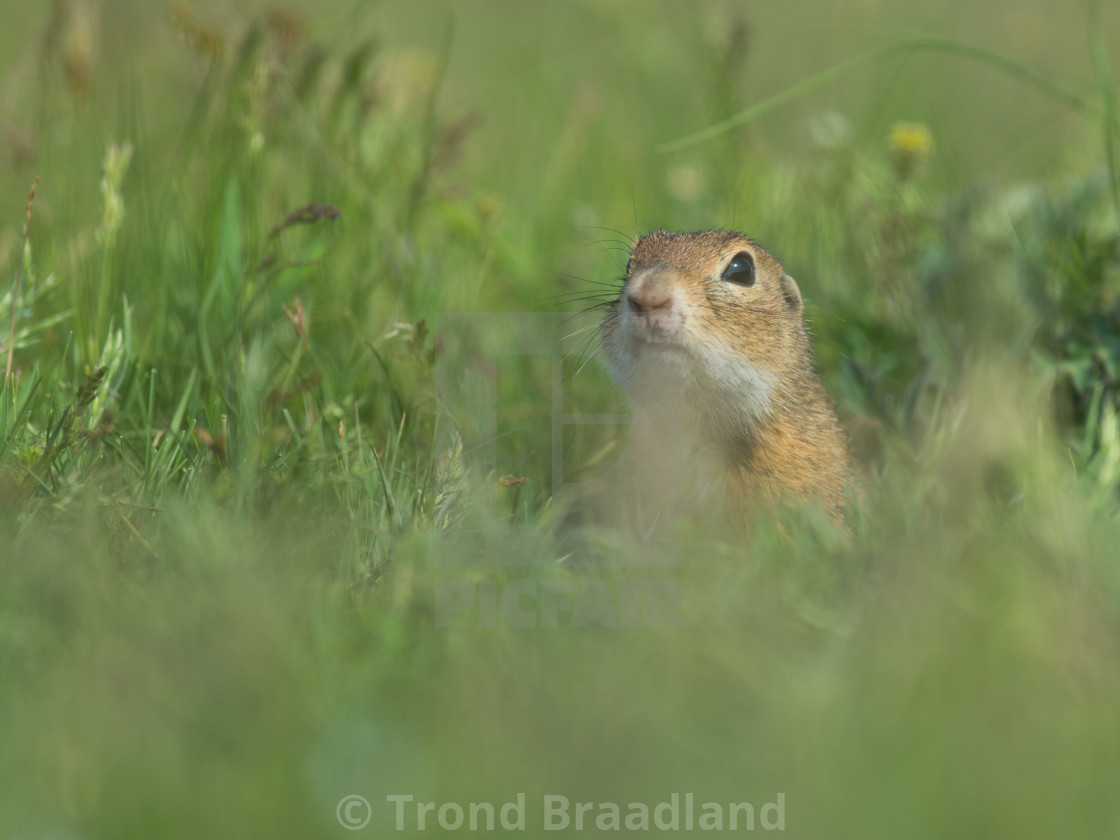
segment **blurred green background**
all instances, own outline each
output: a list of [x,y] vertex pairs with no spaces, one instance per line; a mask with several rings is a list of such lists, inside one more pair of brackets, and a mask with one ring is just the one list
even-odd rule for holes
[[[1113,72],[1120,22],[1116,3],[825,1],[813,4],[738,2],[171,2],[55,0],[6,8],[0,44],[0,366],[12,359],[0,401],[0,836],[36,838],[397,836],[387,793],[440,803],[503,802],[527,794],[527,836],[542,834],[540,796],[650,805],[691,792],[698,802],[785,802],[785,834],[798,837],[1104,837],[1120,828],[1113,783],[1120,768],[1120,522],[1120,137]],[[820,369],[868,473],[868,504],[850,539],[822,527],[813,509],[759,525],[749,541],[714,522],[668,522],[645,538],[588,513],[576,484],[606,471],[625,445],[625,424],[554,428],[558,384],[566,413],[624,414],[626,405],[595,353],[596,306],[613,296],[633,236],[654,229],[740,228],[774,251],[803,289]],[[678,592],[678,623],[623,621],[627,592]],[[606,592],[620,627],[561,606],[554,627],[546,618],[554,590],[587,599]],[[485,594],[523,586],[534,627],[487,615]],[[339,802],[356,794],[373,807],[361,832],[340,824]],[[671,144],[754,107],[754,117],[685,146]],[[470,593],[469,609],[449,614],[448,592]]]

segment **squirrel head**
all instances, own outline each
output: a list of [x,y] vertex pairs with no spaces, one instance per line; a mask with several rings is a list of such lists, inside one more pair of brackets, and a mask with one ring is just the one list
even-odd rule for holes
[[659,231],[643,235],[633,246],[623,286],[603,321],[603,349],[610,368],[637,408],[662,406],[668,401],[689,400],[696,409],[731,419],[738,425],[754,425],[771,413],[780,391],[812,372],[812,361],[803,322],[803,304],[799,288],[774,257],[748,237],[729,231],[678,233]]

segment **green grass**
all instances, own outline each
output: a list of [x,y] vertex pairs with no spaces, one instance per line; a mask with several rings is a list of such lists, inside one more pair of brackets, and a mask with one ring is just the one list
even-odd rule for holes
[[[540,797],[657,805],[675,792],[722,803],[785,800],[786,834],[799,837],[1102,837],[1116,832],[1120,681],[1120,218],[1117,111],[1110,63],[1120,20],[1104,4],[1057,13],[1045,3],[824,3],[812,22],[782,5],[498,2],[430,8],[341,2],[266,6],[70,2],[10,12],[1,40],[0,359],[14,334],[13,375],[0,389],[0,829],[2,837],[395,837],[387,793],[460,804],[528,797],[526,836],[542,834]],[[664,522],[648,539],[586,509],[583,489],[619,459],[626,423],[556,424],[558,415],[625,415],[625,403],[590,346],[594,296],[621,274],[630,237],[657,228],[741,227],[776,253],[805,293],[819,366],[869,474],[867,507],[850,540],[820,526],[819,510],[760,524],[749,542],[713,522]],[[350,834],[335,809],[350,794],[373,803],[372,824]],[[663,593],[679,593],[674,622],[647,611]],[[28,188],[40,179],[22,251]],[[517,604],[533,607],[534,627],[518,626]]]

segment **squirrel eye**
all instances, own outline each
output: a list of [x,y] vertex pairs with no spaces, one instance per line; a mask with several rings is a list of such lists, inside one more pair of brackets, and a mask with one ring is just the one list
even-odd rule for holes
[[755,268],[753,260],[748,253],[738,253],[727,266],[722,275],[722,280],[746,287],[754,286],[755,281]]
[[630,257],[627,262],[625,272],[625,276],[629,277],[633,261],[633,257]]

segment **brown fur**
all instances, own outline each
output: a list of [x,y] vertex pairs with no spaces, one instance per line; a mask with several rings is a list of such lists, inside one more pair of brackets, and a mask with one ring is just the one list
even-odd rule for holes
[[[629,395],[633,409],[635,450],[643,485],[657,487],[660,499],[704,501],[715,494],[741,512],[773,507],[790,498],[819,499],[837,522],[843,522],[848,490],[854,476],[854,463],[832,402],[818,378],[803,320],[803,305],[799,289],[775,258],[747,237],[726,230],[679,234],[660,231],[642,236],[633,247],[625,285],[607,313],[602,326],[604,351],[610,367]],[[753,286],[723,280],[724,268],[739,254],[749,255],[755,266]]]

